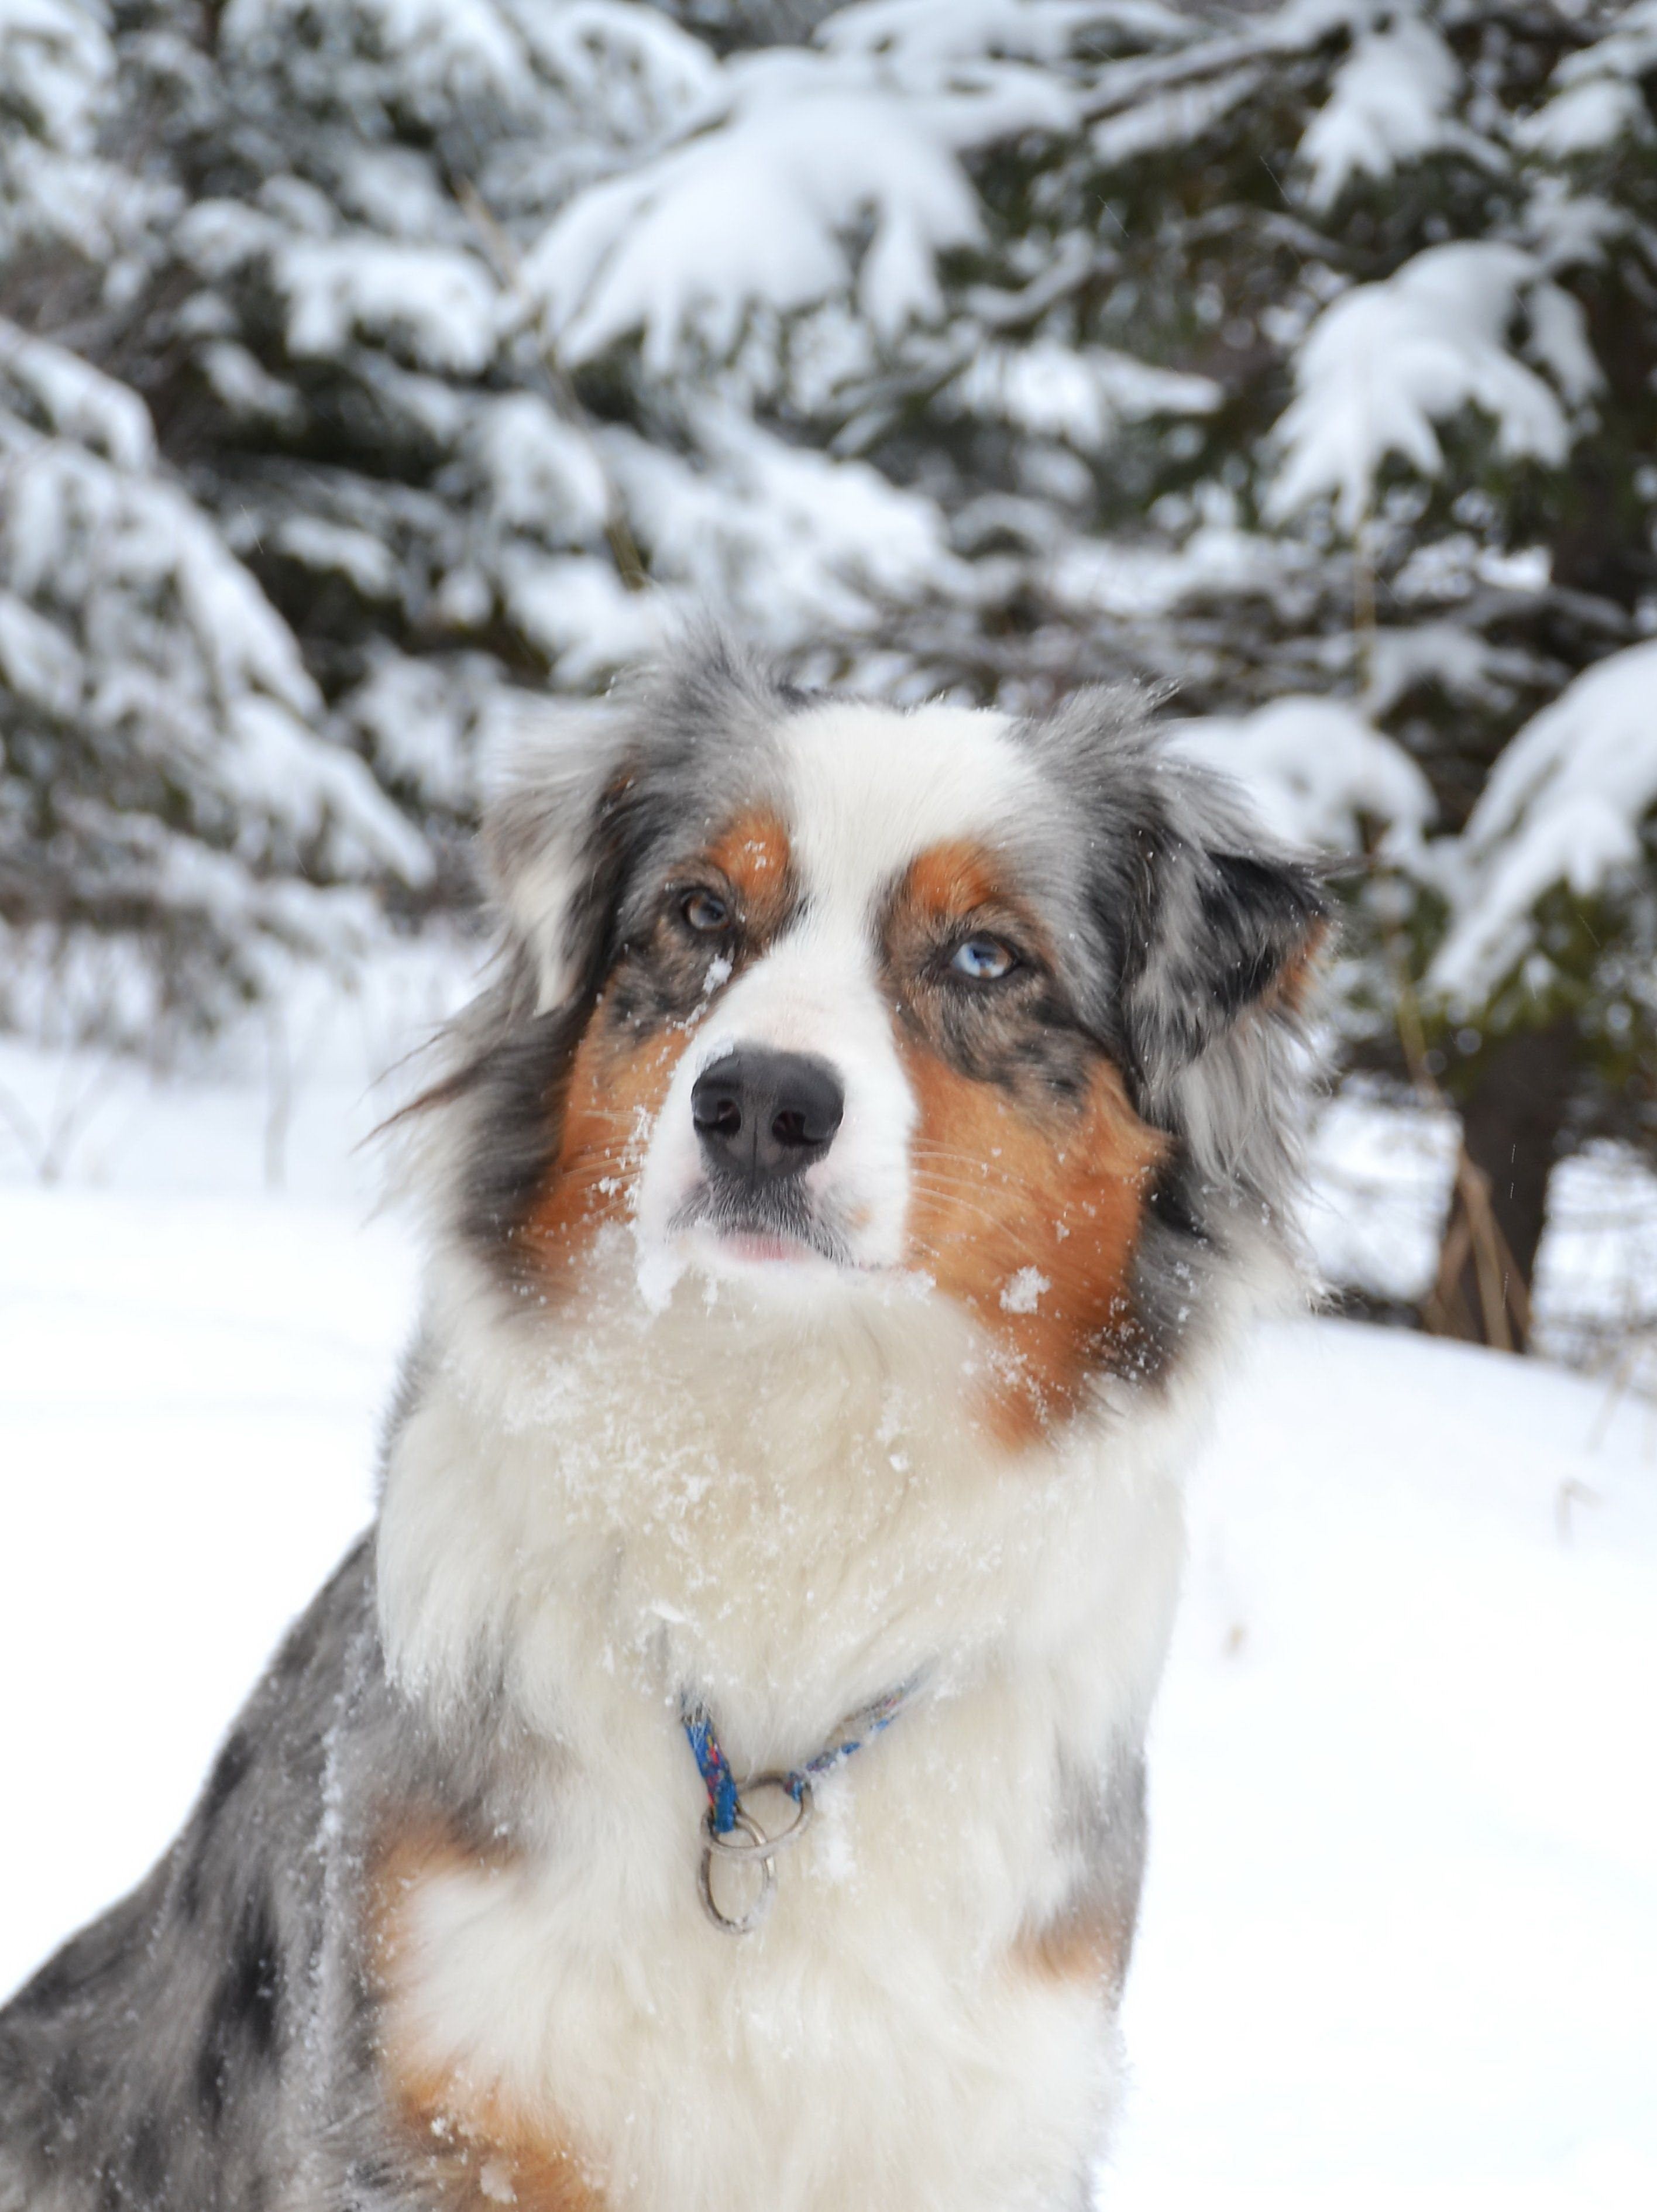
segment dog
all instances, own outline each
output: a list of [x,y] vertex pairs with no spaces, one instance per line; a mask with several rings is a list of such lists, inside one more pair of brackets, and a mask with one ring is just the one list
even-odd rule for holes
[[1227,785],[1171,753],[1130,696],[1094,692],[1033,719],[938,703],[905,711],[790,688],[719,640],[695,641],[600,706],[534,707],[486,807],[482,849],[504,938],[497,973],[442,1040],[439,1067],[404,1120],[430,1247],[422,1321],[389,1419],[375,1524],[298,1623],[232,1729],[183,1833],[140,1888],[67,1944],[0,2014],[0,2207],[32,2212],[971,2212],[1083,2206],[1120,2087],[1116,2013],[1134,1930],[1145,1838],[1143,1743],[1181,1570],[1181,1474],[1245,1317],[1296,1293],[1296,1137],[1311,1073],[1302,1008],[1330,915],[1314,868],[1269,842]]

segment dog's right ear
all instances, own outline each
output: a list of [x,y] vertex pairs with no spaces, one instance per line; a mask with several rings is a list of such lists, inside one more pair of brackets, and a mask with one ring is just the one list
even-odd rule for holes
[[537,1015],[556,1012],[596,986],[616,950],[612,937],[629,866],[659,838],[670,836],[707,803],[706,762],[751,755],[757,773],[767,761],[776,722],[798,698],[717,631],[691,632],[598,702],[522,695],[487,744],[481,850],[488,885],[533,980]]
[[492,743],[485,769],[480,848],[486,884],[511,939],[526,957],[534,982],[536,1014],[545,1014],[565,1006],[593,984],[608,955],[608,926],[619,893],[627,798],[634,781],[629,719],[612,703],[553,699],[523,702]]

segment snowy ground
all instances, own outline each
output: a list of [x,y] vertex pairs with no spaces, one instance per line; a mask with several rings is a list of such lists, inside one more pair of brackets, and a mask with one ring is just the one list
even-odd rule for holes
[[[1154,1737],[1152,1863],[1125,2024],[1134,2078],[1105,2203],[1120,2212],[1563,2212],[1657,2203],[1657,1421],[1648,1403],[1556,1370],[1326,1322],[1266,1334],[1223,1413],[1218,1442],[1194,1483],[1188,1596]],[[385,1020],[363,1015],[314,1054],[319,1072],[288,1104],[268,1079],[173,1091],[109,1075],[54,1188],[39,1185],[20,1135],[0,1158],[0,1436],[7,1539],[0,1553],[0,1761],[14,1814],[0,1844],[0,1987],[142,1872],[181,1818],[220,1733],[281,1629],[367,1516],[373,1432],[413,1299],[410,1246],[393,1221],[368,1218],[369,1167],[346,1146],[368,1123],[362,1077],[385,1045]],[[74,1105],[84,1072],[52,1070],[0,1050],[0,1091],[39,1133]]]

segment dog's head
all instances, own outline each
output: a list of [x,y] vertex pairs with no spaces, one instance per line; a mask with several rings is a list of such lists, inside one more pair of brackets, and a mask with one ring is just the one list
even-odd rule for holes
[[514,1290],[541,1307],[577,1296],[586,1259],[605,1239],[633,1238],[642,1296],[665,1298],[685,1275],[731,1282],[753,1313],[790,1312],[895,1283],[962,1308],[992,1340],[1003,1425],[1047,1424],[1073,1408],[1101,1372],[1156,1371],[1172,1352],[1217,1266],[1247,1263],[1276,1242],[1284,1199],[1295,1016],[1326,911],[1311,872],[1270,848],[1220,783],[1160,751],[1131,698],[1092,693],[1044,720],[936,705],[909,712],[791,690],[717,645],[699,647],[604,708],[550,709],[509,762],[485,824],[485,854],[508,936],[508,974],[462,1026],[459,1068],[439,1094],[461,1109],[458,1230]]

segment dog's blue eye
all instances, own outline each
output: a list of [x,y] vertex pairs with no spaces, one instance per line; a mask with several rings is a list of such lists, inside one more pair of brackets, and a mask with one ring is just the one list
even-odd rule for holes
[[990,981],[1002,980],[1017,965],[1017,957],[1005,943],[989,935],[976,935],[964,941],[953,953],[950,963],[952,969],[975,981]]
[[681,908],[684,920],[692,929],[701,933],[713,933],[724,931],[731,920],[726,903],[710,892],[700,890],[690,892],[683,901]]

